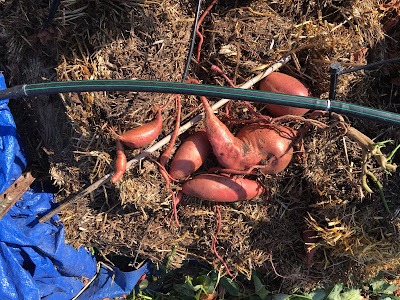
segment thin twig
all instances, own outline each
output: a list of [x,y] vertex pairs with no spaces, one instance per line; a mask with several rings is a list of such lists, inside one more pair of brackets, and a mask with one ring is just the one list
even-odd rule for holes
[[102,262],[98,262],[97,264],[97,268],[96,273],[92,278],[81,290],[76,296],[71,299],[72,300],[76,300],[90,285],[96,278],[98,275],[100,271],[101,265],[102,265],[109,269],[113,272],[115,271],[110,267]]

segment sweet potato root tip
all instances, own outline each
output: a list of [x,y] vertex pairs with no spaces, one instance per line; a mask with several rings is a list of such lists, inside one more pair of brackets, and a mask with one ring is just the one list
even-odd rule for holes
[[247,200],[257,197],[263,193],[264,189],[258,182],[248,179],[235,176],[231,176],[224,174],[223,175],[217,174],[203,174],[197,176],[190,180],[185,182],[182,187],[182,192],[185,194],[200,198],[206,200],[220,202],[229,202]]
[[183,179],[195,172],[204,162],[208,155],[211,149],[211,146],[208,140],[207,134],[204,130],[196,132],[187,138],[182,144],[177,151],[171,163],[169,172],[170,176],[176,179]]
[[160,158],[160,165],[165,166],[169,158],[176,141],[178,134],[180,126],[181,114],[181,108],[180,95],[176,95],[175,100],[175,106],[176,114],[175,127],[170,140],[169,144]]
[[[262,80],[260,83],[260,90],[269,92],[286,94],[302,96],[306,97],[311,95],[310,91],[298,80],[295,78],[286,74],[278,72],[273,72]],[[281,105],[271,104],[266,104],[267,108],[273,116],[277,117],[285,115],[296,115],[301,116],[310,110],[308,109]]]
[[162,120],[161,109],[159,109],[156,118],[152,121],[130,130],[124,133],[123,135],[119,136],[119,140],[123,143],[128,147],[133,148],[139,148],[144,146],[155,140],[161,131],[162,127]]
[[173,209],[173,213],[174,215],[175,221],[178,227],[182,227],[181,226],[178,219],[177,210],[177,206],[180,202],[182,199],[183,195],[182,191],[179,191],[176,195],[172,192]]
[[117,157],[115,163],[115,172],[113,176],[110,180],[113,183],[117,182],[122,176],[124,173],[126,169],[127,165],[127,160],[124,152],[124,148],[121,142],[122,141],[117,140],[116,143],[116,151]]

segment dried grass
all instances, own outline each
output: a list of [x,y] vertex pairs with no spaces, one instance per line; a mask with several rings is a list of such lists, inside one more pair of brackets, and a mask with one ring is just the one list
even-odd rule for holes
[[[396,270],[399,262],[399,250],[398,175],[388,176],[369,160],[370,168],[383,184],[393,216],[387,216],[378,194],[367,195],[361,188],[361,148],[333,127],[325,131],[310,129],[305,139],[305,155],[303,163],[294,162],[283,172],[275,176],[258,176],[258,180],[270,188],[271,196],[266,207],[264,196],[251,201],[221,205],[222,223],[216,248],[232,271],[250,276],[252,270],[257,269],[266,273],[272,285],[288,291],[306,283],[298,280],[277,280],[270,263],[270,253],[280,275],[301,277],[306,273],[304,246],[301,237],[302,228],[308,223],[319,235],[317,251],[310,273],[311,285],[327,281],[344,280],[352,273],[353,280],[373,275],[381,268]],[[187,1],[64,1],[48,34],[50,45],[37,37],[37,32],[47,15],[47,8],[26,0],[18,4],[14,1],[5,3],[2,15],[9,14],[0,25],[1,38],[7,50],[0,59],[7,67],[10,82],[16,84],[40,80],[40,75],[50,81],[56,75],[58,80],[107,79],[143,79],[180,81],[187,53],[195,3]],[[388,14],[380,9],[378,0],[334,1],[247,1],[242,7],[220,0],[201,27],[206,41],[202,49],[201,70],[197,76],[204,83],[224,85],[223,80],[208,71],[212,63],[218,65],[238,84],[290,52],[294,60],[282,70],[299,78],[309,86],[316,97],[326,98],[329,87],[329,63],[339,60],[345,68],[361,64],[363,57],[354,60],[355,54],[366,47],[375,60],[385,57],[389,51],[382,26]],[[66,229],[66,240],[74,246],[97,247],[104,254],[113,253],[165,262],[173,247],[178,247],[169,266],[178,268],[184,260],[195,258],[213,264],[216,269],[221,268],[221,263],[210,250],[216,222],[213,203],[187,197],[180,204],[178,213],[182,227],[177,229],[171,217],[171,200],[156,165],[148,160],[142,160],[138,167],[131,170],[115,186],[108,184],[63,212],[61,216]],[[106,129],[108,124],[121,133],[154,117],[154,105],[166,102],[169,96],[149,93],[98,93],[66,94],[60,98],[28,99],[24,102],[40,125],[41,144],[37,145],[32,137],[26,137],[29,151],[35,161],[41,161],[46,150],[52,182],[60,187],[60,198],[67,196],[112,171],[112,163],[115,152],[112,135]],[[390,68],[378,73],[361,72],[340,76],[338,99],[395,111],[397,107],[378,98],[382,90],[373,91],[377,80],[382,83],[384,75],[392,72]],[[352,120],[364,133],[400,140],[398,133],[383,126]],[[183,120],[199,111],[199,103],[195,97],[183,97]],[[174,122],[174,112],[171,107],[163,112],[164,122],[163,136],[170,132]],[[233,116],[243,118],[248,116],[240,103],[232,103]],[[22,134],[29,132],[22,115],[16,119]],[[209,158],[200,173],[217,164],[214,158]],[[138,154],[140,150],[128,150],[128,159]],[[268,113],[261,106],[256,105],[261,112]],[[56,74],[50,71],[56,65]],[[154,153],[156,160],[161,153]]]

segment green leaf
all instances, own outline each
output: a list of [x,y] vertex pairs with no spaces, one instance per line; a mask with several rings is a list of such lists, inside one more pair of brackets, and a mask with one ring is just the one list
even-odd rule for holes
[[194,286],[187,282],[183,283],[185,284],[176,284],[174,285],[174,289],[179,295],[186,296],[190,297],[195,298],[195,292],[193,287]]
[[391,284],[383,280],[378,280],[380,281],[375,281],[371,283],[371,285],[374,294],[385,294],[390,295],[394,293],[392,292],[399,288],[398,286]]
[[336,284],[331,290],[326,298],[328,300],[362,300],[363,298],[360,293],[360,291],[361,290],[352,288],[343,290],[343,283],[339,283],[341,284]]
[[272,296],[272,300],[286,300],[290,299],[290,295],[284,294],[276,294]]
[[341,293],[343,289],[343,285],[344,284],[340,283],[334,286],[329,293],[326,299],[329,300],[341,300],[340,293]]
[[325,290],[321,288],[317,288],[317,289],[307,294],[308,297],[313,300],[321,300],[325,298],[326,296],[326,292]]
[[261,298],[257,295],[250,295],[249,300],[261,300]]
[[293,294],[292,296],[291,294],[290,300],[311,300],[311,297],[305,295]]
[[239,288],[238,284],[231,279],[226,277],[222,277],[220,281],[220,282],[227,292],[232,296],[239,296]]
[[380,270],[377,276],[375,276],[374,280],[377,281],[382,280],[384,277],[384,273],[381,271]]
[[213,292],[216,282],[217,279],[213,280],[213,278],[207,275],[200,275],[193,280],[193,284],[196,285],[201,285],[205,292],[205,293],[209,294]]
[[203,285],[196,285],[194,286],[193,287],[194,291],[196,292],[202,289],[203,287]]
[[193,284],[197,285],[202,284],[200,285],[205,285],[209,279],[208,280],[207,275],[202,275],[195,277],[193,280]]
[[138,288],[141,290],[145,289],[147,288],[149,283],[147,279],[143,279],[139,284]]
[[399,300],[399,297],[398,296],[390,295],[383,295],[379,297],[378,300]]
[[255,289],[255,293],[263,300],[265,300],[267,297],[269,293],[269,292],[262,283],[259,277],[257,277],[253,272],[253,280]]
[[360,291],[359,289],[347,289],[349,290],[345,290],[340,296],[342,300],[362,300],[363,298],[363,296],[361,296]]

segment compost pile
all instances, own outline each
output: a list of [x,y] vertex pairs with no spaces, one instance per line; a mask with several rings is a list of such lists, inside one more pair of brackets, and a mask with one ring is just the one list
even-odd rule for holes
[[[365,276],[372,276],[382,269],[395,273],[400,259],[399,210],[399,176],[384,171],[372,156],[365,161],[361,146],[328,116],[317,119],[330,127],[324,130],[311,125],[304,136],[304,151],[282,172],[276,175],[259,175],[251,177],[269,188],[269,198],[265,194],[250,201],[220,204],[221,220],[216,249],[232,273],[250,276],[254,269],[265,273],[270,284],[287,291],[304,284],[307,270],[302,232],[307,226],[317,233],[316,252],[309,271],[309,286],[336,280],[355,281]],[[3,45],[0,60],[9,85],[56,80],[137,79],[181,81],[188,50],[196,5],[195,1],[128,1],[63,1],[51,25],[38,33],[48,14],[47,3],[35,3],[26,0],[1,2],[0,40]],[[204,84],[228,85],[221,76],[209,69],[215,63],[237,86],[286,55],[291,55],[291,60],[279,70],[297,78],[309,87],[314,97],[327,99],[329,88],[329,65],[339,61],[344,69],[399,56],[398,34],[399,8],[395,1],[380,5],[377,0],[335,1],[221,1],[217,2],[200,26],[204,39],[199,64],[192,60],[188,75]],[[179,228],[173,220],[171,198],[156,163],[165,146],[126,172],[116,184],[107,183],[59,214],[66,228],[66,240],[74,246],[96,247],[103,255],[112,254],[136,257],[135,262],[148,257],[155,262],[165,262],[175,248],[169,266],[178,267],[186,260],[194,259],[210,263],[223,272],[227,271],[212,249],[218,219],[214,203],[191,197],[184,197],[178,208]],[[38,97],[11,103],[17,124],[32,159],[32,167],[42,171],[42,180],[53,183],[61,200],[113,171],[115,140],[108,127],[122,133],[154,118],[156,105],[164,105],[171,95],[125,92],[98,92]],[[339,78],[337,100],[398,112],[400,74],[393,64],[378,69],[347,74]],[[388,156],[400,141],[397,129],[363,120],[345,118],[346,123],[378,142],[393,141],[381,144],[383,153]],[[182,124],[203,110],[196,96],[182,96]],[[175,125],[175,109],[171,104],[163,113],[164,123],[159,139],[172,131]],[[251,115],[242,103],[235,101],[230,104],[230,118],[249,120]],[[198,174],[218,165],[216,159],[210,155]],[[191,132],[204,127],[202,121],[178,138],[175,149]],[[285,125],[298,129],[306,124],[301,121],[291,121]],[[134,158],[141,150],[126,150],[128,160]],[[236,134],[241,125],[231,122],[229,129]],[[268,111],[261,105],[254,105],[259,112],[268,115]],[[172,189],[178,190],[181,184],[173,183]],[[363,167],[371,173],[363,177]],[[209,5],[208,1],[202,5],[202,12]],[[277,273],[290,278],[284,281]],[[367,184],[374,193],[365,191]],[[377,184],[382,184],[382,194]],[[34,122],[38,129],[32,130]]]

